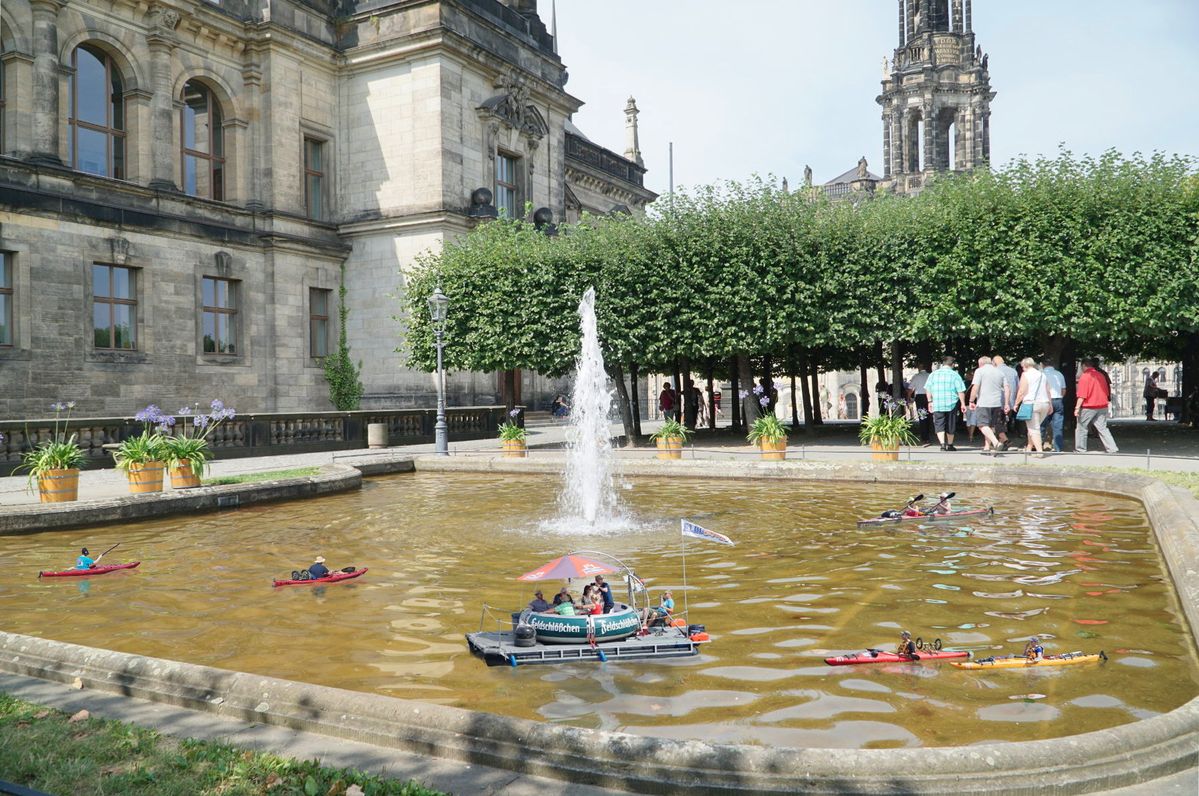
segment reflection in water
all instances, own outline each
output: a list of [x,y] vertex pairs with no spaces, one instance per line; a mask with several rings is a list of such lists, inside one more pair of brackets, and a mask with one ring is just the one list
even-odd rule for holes
[[[537,526],[555,515],[555,479],[418,473],[368,481],[360,493],[101,529],[0,538],[2,629],[136,653],[556,722],[675,737],[783,745],[861,747],[943,745],[1059,736],[1112,726],[1168,711],[1199,693],[1199,678],[1142,511],[1134,502],[1081,493],[1044,493],[986,488],[959,500],[998,507],[995,517],[974,526],[857,530],[854,520],[903,501],[906,487],[639,479],[621,496],[637,520],[636,531],[585,543],[628,560],[654,589],[682,590],[677,517],[706,513],[706,524],[737,539],[737,547],[688,545],[692,621],[705,624],[715,640],[695,658],[658,662],[488,668],[467,653],[462,634],[478,628],[483,604],[516,609],[533,596],[513,579],[534,564],[583,545],[585,539],[536,533]],[[1040,635],[1050,651],[1107,650],[1108,665],[974,674],[935,664],[826,667],[822,657],[873,647],[892,647],[901,629],[985,654],[1018,652],[1029,635]],[[142,568],[67,584],[34,575],[96,537],[119,539]],[[320,552],[333,564],[371,567],[367,577],[337,585],[272,589],[269,582]]]

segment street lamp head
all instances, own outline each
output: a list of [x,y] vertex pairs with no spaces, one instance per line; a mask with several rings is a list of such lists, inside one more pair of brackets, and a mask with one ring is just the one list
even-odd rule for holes
[[442,291],[439,285],[438,285],[428,299],[430,311],[430,316],[435,327],[442,328],[447,316],[450,300]]

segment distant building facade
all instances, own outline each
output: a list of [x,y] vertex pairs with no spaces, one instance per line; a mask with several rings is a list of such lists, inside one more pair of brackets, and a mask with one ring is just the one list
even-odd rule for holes
[[[551,209],[557,219],[616,210],[639,212],[656,196],[643,188],[644,164],[567,133],[569,120],[582,103],[565,90],[566,71],[533,0],[264,0],[176,0],[126,5],[87,0],[7,0],[0,13],[0,417],[39,416],[53,400],[75,400],[84,415],[128,414],[152,401],[168,408],[217,397],[245,412],[331,409],[321,362],[337,343],[339,290],[345,288],[348,341],[363,366],[364,408],[432,405],[435,379],[407,369],[399,347],[403,272],[420,256],[497,212],[524,216],[526,203]],[[451,374],[451,404],[489,403],[498,399],[497,374]],[[490,207],[471,206],[481,187],[492,194]]]

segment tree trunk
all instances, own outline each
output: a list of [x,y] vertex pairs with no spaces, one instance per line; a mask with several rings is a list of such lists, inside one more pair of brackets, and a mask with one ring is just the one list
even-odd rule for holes
[[860,394],[859,419],[864,418],[869,411],[870,405],[870,396],[868,392],[868,359],[866,351],[864,349],[861,354],[860,362],[859,366],[860,370]]
[[731,394],[728,399],[728,403],[731,413],[731,428],[738,430],[741,428],[740,417],[740,403],[739,398],[740,382],[737,367],[737,359],[734,357],[729,359],[731,389],[730,390]]
[[741,380],[746,386],[742,388],[748,393],[741,401],[741,406],[744,430],[747,434],[751,424],[762,415],[761,406],[757,396],[753,392],[753,382],[750,359],[747,355],[738,355],[737,360],[738,372]]
[[625,441],[625,447],[636,447],[638,441],[630,404],[629,394],[624,379],[623,367],[617,363],[609,366],[611,371],[610,375],[616,385],[618,408],[624,429]]
[[813,349],[807,358],[808,371],[805,375],[811,391],[810,399],[812,406],[812,426],[818,426],[823,425],[822,409],[819,398],[819,360],[816,353],[819,349]]
[[632,410],[634,431],[639,442],[642,435],[641,422],[639,380],[639,369],[637,363],[632,363],[629,367],[632,392]]
[[674,368],[672,376],[676,393],[674,410],[676,415],[676,419],[680,424],[684,422],[683,407],[683,387],[679,357],[676,356],[673,361]]
[[813,400],[819,401],[819,391],[813,396],[810,385],[809,364],[810,360],[806,352],[799,353],[798,365],[801,375],[800,379],[805,425],[810,430],[815,426],[815,418],[813,414]]
[[709,428],[714,431],[717,427],[716,420],[714,393],[714,365],[712,360],[708,358],[707,362],[706,373],[708,405],[708,420]]
[[[1066,383],[1066,387],[1063,399],[1064,419],[1064,434],[1069,438],[1075,425],[1074,409],[1077,396],[1077,384],[1078,372],[1075,347],[1073,339],[1067,338],[1061,356],[1061,365],[1059,369],[1062,373]],[[1072,443],[1067,443],[1069,449],[1073,449]]]
[[504,381],[505,403],[506,409],[509,414],[515,409],[517,401],[516,390],[516,369],[504,370]]
[[1193,428],[1199,420],[1199,416],[1195,416],[1199,406],[1194,405],[1192,398],[1199,389],[1199,333],[1189,332],[1184,334],[1186,341],[1182,358],[1182,377],[1180,386],[1181,406],[1179,421],[1188,425]]
[[906,400],[903,387],[903,366],[902,347],[901,342],[897,340],[892,342],[891,348],[892,394],[893,399],[898,403],[903,404]]

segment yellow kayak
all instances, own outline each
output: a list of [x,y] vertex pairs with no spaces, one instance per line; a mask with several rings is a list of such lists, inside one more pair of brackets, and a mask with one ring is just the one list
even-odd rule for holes
[[1023,669],[1046,666],[1060,666],[1094,662],[1102,660],[1107,661],[1107,656],[1101,651],[1094,654],[1088,654],[1077,652],[1045,657],[1040,660],[1031,660],[1023,656],[1012,656],[985,658],[966,662],[950,661],[951,665],[961,669],[976,670],[998,668],[1019,668]]

